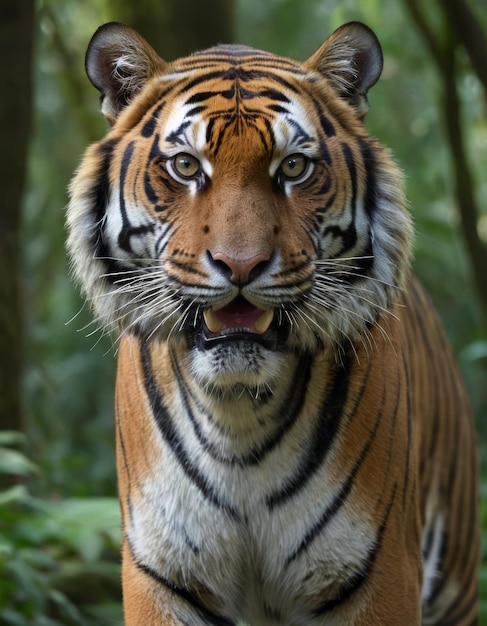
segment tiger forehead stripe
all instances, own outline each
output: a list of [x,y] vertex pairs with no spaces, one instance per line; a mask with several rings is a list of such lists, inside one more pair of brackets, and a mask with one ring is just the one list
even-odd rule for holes
[[[292,79],[303,79],[306,75],[295,66],[288,71],[280,69],[280,72],[276,72],[276,68],[265,66],[261,66],[254,63],[243,63],[238,65],[232,64],[228,67],[209,71],[209,65],[205,65],[203,69],[208,71],[195,76],[188,82],[184,83],[176,95],[186,93],[206,82],[218,80],[247,83],[261,80],[268,83],[277,83],[296,94],[300,91],[296,85],[292,83]],[[189,71],[188,77],[192,74]],[[221,67],[222,63],[217,64]]]
[[[276,81],[276,73],[257,71],[249,63],[224,67],[220,70],[208,71],[196,76],[182,87],[175,85],[171,109],[165,121],[164,140],[167,145],[162,151],[169,150],[171,155],[177,147],[188,150],[200,159],[211,154],[215,159],[227,136],[255,131],[265,152],[274,156],[270,174],[274,175],[283,154],[290,150],[315,152],[315,133],[306,121],[308,117],[300,99],[293,96],[298,87],[290,82],[297,77],[285,71]],[[303,74],[299,73],[297,79],[302,82]]]
[[207,68],[209,63],[215,63],[220,64],[224,61],[235,66],[243,64],[269,69],[284,71],[288,70],[292,72],[300,73],[304,73],[298,62],[286,57],[276,56],[268,52],[240,45],[220,45],[220,46],[193,53],[190,57],[181,61],[181,65],[188,65],[195,69]]

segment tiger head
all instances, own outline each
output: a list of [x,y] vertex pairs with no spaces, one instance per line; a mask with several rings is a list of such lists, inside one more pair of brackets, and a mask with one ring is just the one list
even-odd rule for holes
[[110,23],[97,30],[87,51],[86,67],[90,80],[102,92],[102,112],[112,126],[104,139],[89,148],[70,188],[68,247],[74,271],[103,326],[149,340],[161,340],[186,348],[193,375],[207,386],[267,386],[278,376],[288,354],[306,351],[313,354],[364,338],[370,327],[391,308],[408,274],[412,230],[404,196],[402,175],[387,150],[367,133],[362,122],[367,110],[367,91],[378,79],[382,69],[382,53],[375,35],[360,22],[343,25],[304,63],[242,46],[218,46],[166,64],[137,33],[122,24]]

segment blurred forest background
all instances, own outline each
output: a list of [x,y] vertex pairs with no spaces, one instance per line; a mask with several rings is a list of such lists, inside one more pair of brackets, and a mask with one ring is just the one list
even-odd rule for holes
[[[100,336],[70,279],[64,249],[64,219],[68,182],[86,146],[104,134],[106,126],[98,111],[99,97],[84,74],[84,54],[92,33],[102,23],[115,19],[133,25],[168,60],[197,48],[234,41],[304,60],[337,27],[350,19],[364,21],[376,32],[384,48],[385,64],[382,80],[370,92],[371,110],[365,123],[373,134],[391,147],[406,173],[408,191],[417,230],[415,267],[436,302],[466,379],[477,421],[482,460],[482,526],[487,533],[487,229],[487,0],[397,0],[389,3],[376,0],[155,0],[2,0],[0,7],[0,57],[2,81],[0,111],[0,625],[121,625],[119,574],[119,518],[116,491],[112,402],[115,360],[109,339]],[[485,541],[482,575],[482,624],[487,624],[487,545]]]

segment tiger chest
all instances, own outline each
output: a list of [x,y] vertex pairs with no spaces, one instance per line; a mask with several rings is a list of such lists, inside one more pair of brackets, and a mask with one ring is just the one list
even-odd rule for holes
[[345,506],[325,525],[320,521],[323,512],[332,501],[335,488],[327,478],[326,471],[317,474],[300,491],[298,497],[272,503],[270,494],[279,492],[283,477],[293,464],[286,445],[265,463],[247,467],[222,465],[195,447],[189,469],[166,443],[161,442],[160,461],[154,476],[141,484],[133,503],[128,531],[129,542],[138,560],[176,587],[186,589],[209,610],[233,620],[242,620],[251,625],[320,623],[312,617],[314,609],[336,595],[337,590],[358,572],[366,559],[372,538],[366,516],[357,519]]
[[[258,398],[236,393],[226,399],[206,396],[182,374],[183,367],[171,371],[171,363],[152,361],[152,369],[142,363],[130,379],[144,382],[130,392],[121,384],[118,389],[118,469],[121,501],[124,512],[124,532],[136,563],[182,597],[181,610],[201,614],[201,607],[215,615],[225,616],[232,624],[242,620],[252,626],[322,624],[325,611],[327,623],[341,625],[354,622],[345,606],[332,610],[353,588],[359,588],[375,558],[393,497],[391,488],[400,454],[390,454],[378,435],[390,436],[390,429],[377,411],[363,419],[354,409],[356,401],[347,391],[348,371],[344,368],[329,376],[314,361],[308,368],[296,358],[287,369],[271,395]],[[200,624],[185,618],[183,614],[182,623]],[[389,468],[385,473],[377,469],[382,464]]]

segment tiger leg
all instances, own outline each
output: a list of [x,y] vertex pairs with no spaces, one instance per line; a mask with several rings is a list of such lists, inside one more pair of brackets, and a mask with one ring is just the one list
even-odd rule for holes
[[127,542],[123,543],[122,578],[123,600],[125,626],[183,626],[184,622],[176,618],[168,608],[171,604],[172,594],[169,589],[165,589],[136,564]]
[[[361,606],[363,607],[366,601],[365,608],[361,609],[360,616],[354,621],[344,621],[343,624],[354,624],[358,626],[418,626],[422,625],[421,614],[421,590],[420,579],[415,576],[412,564],[408,569],[401,566],[399,576],[392,571],[385,574],[378,583],[379,587],[376,591],[375,596],[368,598]],[[395,567],[397,572],[400,567]]]
[[348,588],[343,589],[342,598],[343,612],[339,613],[339,605],[333,610],[323,615],[322,625],[335,624],[342,626],[421,626],[422,622],[421,598],[422,582],[422,569],[419,524],[417,516],[411,511],[402,508],[402,498],[398,498],[397,507],[393,509],[377,552],[371,551],[368,562],[359,574],[351,582]]

